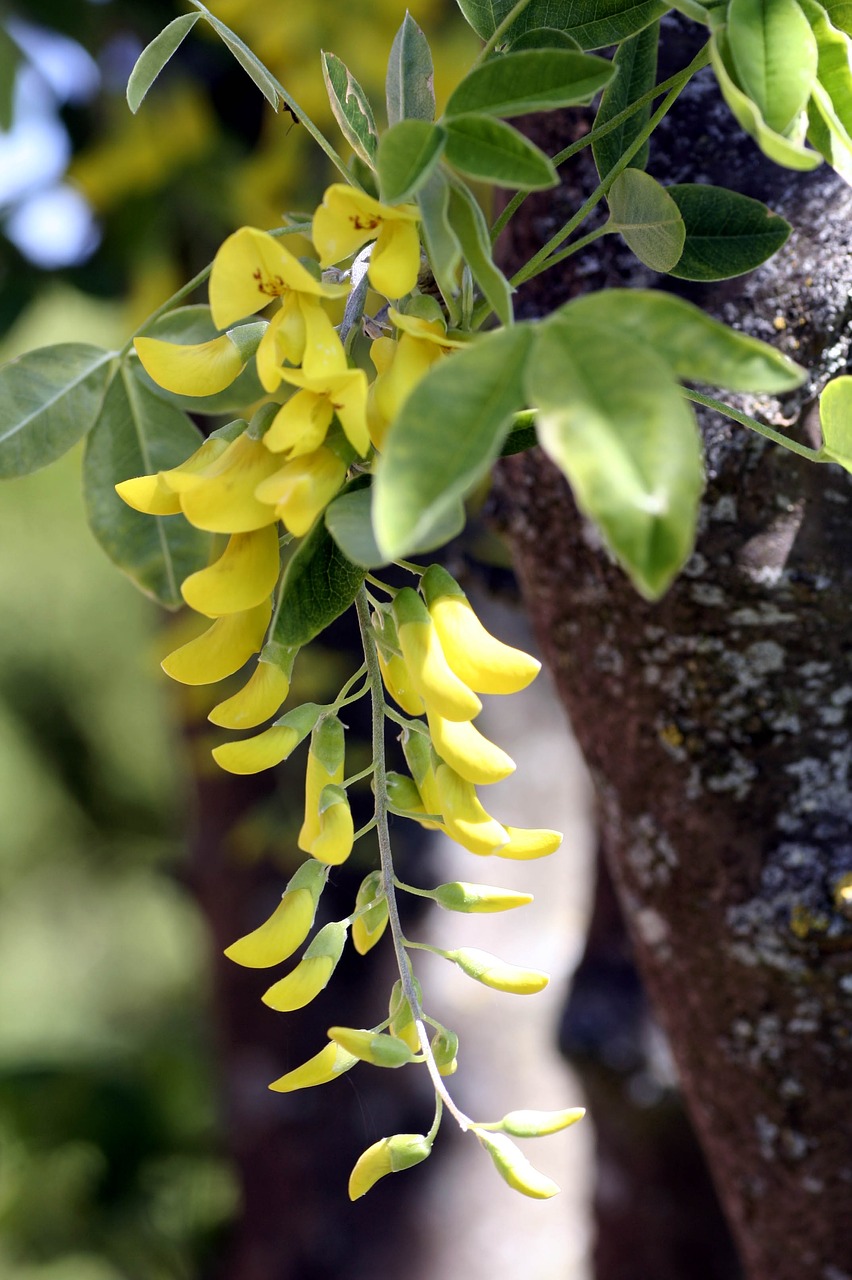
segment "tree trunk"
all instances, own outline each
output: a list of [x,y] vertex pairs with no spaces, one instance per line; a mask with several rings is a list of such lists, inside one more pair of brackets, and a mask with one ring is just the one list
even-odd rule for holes
[[[751,1280],[848,1280],[852,1273],[852,1135],[848,1107],[852,1032],[852,913],[842,890],[852,869],[852,801],[847,717],[852,698],[851,645],[850,477],[838,468],[817,467],[712,414],[704,416],[708,484],[695,553],[666,598],[653,605],[640,600],[575,507],[564,479],[538,451],[505,461],[496,485],[497,512],[511,533],[529,612],[597,784],[605,849],[644,976],[672,1047],[683,1090]],[[699,287],[663,280],[725,321],[782,347],[812,371],[811,383],[782,402],[761,400],[757,412],[811,440],[815,391],[846,366],[850,341],[850,191],[825,168],[809,176],[773,168],[737,130],[705,70],[652,143],[650,173],[664,181],[710,181],[763,199],[797,228],[789,243],[770,263],[746,278]],[[521,293],[526,314],[536,316],[589,287],[652,281],[625,249],[606,240],[559,278],[546,273]],[[573,170],[558,194],[529,201],[504,249],[510,264],[541,242],[577,204],[584,175]],[[667,27],[665,75],[688,61],[692,51],[679,23]],[[537,136],[552,152],[589,125],[574,114],[557,141]]]

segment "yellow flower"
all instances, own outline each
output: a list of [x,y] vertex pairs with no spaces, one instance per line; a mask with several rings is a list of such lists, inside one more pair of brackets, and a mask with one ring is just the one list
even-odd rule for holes
[[[261,653],[254,671],[248,682],[235,694],[215,706],[207,717],[211,722],[221,727],[235,730],[253,728],[267,720],[277,712],[288,696],[295,650],[285,650],[279,646],[267,645]],[[280,655],[265,657],[267,650],[276,648],[281,649]]]
[[268,1086],[271,1091],[288,1092],[327,1083],[344,1073],[360,1060],[338,1045],[331,1043],[303,1064],[286,1073]]
[[438,565],[431,565],[423,577],[421,586],[447,661],[455,674],[471,688],[480,693],[510,694],[525,688],[540,670],[540,663],[528,654],[500,642],[484,628],[471,607],[464,593],[448,572]]
[[541,971],[528,969],[508,963],[489,953],[475,948],[461,948],[455,951],[446,953],[447,959],[451,960],[465,973],[481,983],[494,989],[513,994],[535,994],[542,990],[549,982],[549,975]]
[[464,848],[478,855],[488,855],[494,853],[507,844],[509,838],[507,830],[486,812],[478,799],[473,784],[463,779],[448,764],[440,764],[435,774],[440,808],[447,834]]
[[[284,306],[273,316],[257,350],[257,370],[261,383],[267,391],[275,391],[284,377],[284,362],[288,360],[291,365],[302,363],[313,372],[319,372],[325,368],[338,365],[343,349],[336,331],[318,299],[304,295],[296,295],[298,305]],[[346,368],[345,356],[342,364]]]
[[366,876],[359,887],[355,904],[356,915],[352,923],[352,942],[359,955],[365,955],[375,946],[382,936],[387,926],[389,918],[387,900],[382,888],[382,872],[376,869]]
[[209,629],[193,640],[170,653],[161,663],[163,669],[172,679],[190,685],[200,685],[217,682],[239,670],[250,657],[261,649],[265,633],[271,617],[271,601],[267,599],[250,610],[217,618]]
[[274,523],[263,528],[245,533],[236,533],[232,535],[224,552],[212,565],[187,577],[182,584],[181,593],[186,603],[196,611],[210,617],[215,617],[250,609],[270,596],[278,578],[280,566],[278,533]]
[[322,789],[319,804],[319,830],[308,851],[320,862],[327,865],[340,865],[348,858],[353,846],[354,827],[350,806],[345,792],[341,787],[329,785]]
[[277,518],[273,507],[258,500],[255,495],[256,487],[277,469],[278,463],[260,439],[255,439],[246,431],[233,441],[210,463],[199,470],[187,471],[184,467],[161,473],[162,481],[178,494],[182,511],[192,525],[213,532],[246,533],[275,523]]
[[323,268],[338,262],[354,253],[370,240],[376,240],[368,268],[369,279],[374,288],[389,298],[398,298],[408,293],[416,284],[420,263],[420,243],[416,225],[420,216],[416,205],[406,204],[388,206],[345,184],[334,184],[325,191],[322,203],[314,214],[312,236]]
[[314,920],[318,900],[326,881],[328,871],[313,860],[308,860],[292,875],[280,902],[274,912],[262,925],[229,946],[224,953],[228,958],[245,967],[260,968],[270,967],[288,958],[307,937]]
[[431,1151],[431,1140],[427,1135],[407,1133],[384,1138],[375,1143],[360,1156],[350,1175],[348,1190],[350,1200],[361,1198],[383,1176],[412,1167],[426,1159]]
[[470,720],[481,710],[482,704],[473,691],[450,669],[428,611],[417,593],[411,588],[404,588],[396,594],[393,605],[394,618],[402,654],[414,688],[426,704],[448,720]]
[[256,495],[261,502],[273,504],[276,518],[281,519],[290,533],[298,537],[306,533],[340,488],[346,473],[346,465],[335,453],[322,446],[313,453],[293,458],[257,486]]
[[299,849],[310,853],[321,832],[321,803],[323,790],[330,785],[339,786],[344,776],[345,739],[343,725],[336,716],[326,715],[318,722],[313,731],[307,760],[304,820],[297,841]]
[[332,346],[325,348],[322,361],[306,359],[303,369],[282,369],[279,374],[283,380],[300,388],[279,410],[264,438],[265,447],[274,452],[284,452],[293,457],[315,451],[323,443],[334,414],[338,417],[349,442],[359,455],[364,456],[369,451],[370,441],[367,423],[367,375],[362,369],[349,369],[343,348],[335,333],[336,352]]
[[419,316],[402,314],[391,307],[388,312],[390,321],[402,332],[399,341],[382,336],[372,343],[370,355],[379,374],[369,389],[368,415],[371,437],[377,449],[382,447],[389,426],[396,417],[409,394],[429,369],[451,350],[467,345],[461,341],[447,337],[445,323],[440,320],[428,320]]
[[504,751],[485,737],[468,721],[449,721],[427,706],[427,718],[433,745],[437,755],[449,765],[466,781],[477,784],[488,784],[497,782],[509,776],[515,770],[515,763]]
[[490,1155],[497,1170],[510,1187],[531,1198],[540,1199],[547,1199],[558,1193],[560,1189],[558,1185],[545,1175],[535,1169],[508,1136],[501,1133],[484,1133],[481,1129],[477,1129],[477,1136],[481,1144]]
[[292,972],[268,989],[262,997],[263,1003],[278,1011],[287,1012],[302,1008],[313,1000],[326,986],[340,958],[346,939],[346,927],[339,922],[332,922],[319,931],[306,950],[302,959]]
[[285,319],[278,323],[287,335],[277,334],[275,339],[284,342],[288,350],[287,358],[300,363],[304,349],[304,334],[299,315],[305,299],[336,299],[348,293],[349,284],[327,284],[317,280],[278,239],[254,227],[243,227],[228,237],[220,247],[214,259],[209,282],[209,298],[213,321],[217,329],[225,330],[237,321],[266,307],[273,299],[281,298]]
[[199,344],[181,344],[143,337],[134,338],[134,347],[144,369],[159,386],[174,393],[190,396],[203,396],[216,394],[231,385],[244,368],[247,361],[229,336],[225,334],[210,341]]
[[285,714],[279,721],[261,734],[242,740],[223,744],[213,749],[212,754],[218,765],[226,771],[241,775],[252,774],[273,767],[288,757],[296,747],[311,731],[321,710],[315,703],[306,703]]

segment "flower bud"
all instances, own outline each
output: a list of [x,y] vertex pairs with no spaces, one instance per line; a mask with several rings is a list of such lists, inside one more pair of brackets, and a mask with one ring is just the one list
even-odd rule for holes
[[343,725],[337,717],[332,715],[323,715],[313,730],[307,763],[306,776],[305,816],[298,838],[298,848],[311,853],[313,844],[320,835],[320,799],[323,789],[330,784],[339,785],[343,781],[344,771],[345,741]]
[[498,640],[485,629],[474,612],[463,591],[447,571],[436,563],[429,567],[421,582],[421,588],[448,663],[457,676],[472,689],[481,693],[510,694],[525,688],[540,670],[540,663],[529,655]]
[[426,812],[418,789],[413,779],[405,775],[390,770],[386,776],[386,788],[389,801],[393,808],[413,817]]
[[290,879],[280,902],[270,918],[263,924],[228,947],[224,953],[231,960],[246,967],[259,968],[270,967],[288,958],[304,941],[312,927],[319,898],[327,878],[327,869],[311,859],[301,866]]
[[344,1073],[357,1063],[359,1059],[334,1043],[326,1045],[318,1054],[271,1083],[269,1089],[278,1092],[289,1092],[327,1083]]
[[445,828],[450,837],[470,852],[480,855],[494,854],[508,842],[508,832],[484,810],[471,783],[462,778],[446,764],[440,764],[435,774],[439,803],[439,811],[443,816]]
[[331,1040],[361,1060],[381,1067],[396,1068],[410,1063],[415,1057],[407,1044],[401,1039],[382,1033],[362,1029],[334,1026],[329,1029],[327,1034]]
[[455,1073],[457,1069],[458,1035],[446,1028],[441,1027],[435,1034],[431,1041],[431,1050],[441,1076],[449,1076]]
[[331,922],[319,931],[307,948],[301,961],[292,972],[268,989],[262,997],[263,1002],[277,1011],[287,1012],[301,1008],[309,1003],[325,988],[341,956],[346,938],[347,928],[339,922]]
[[453,961],[466,974],[482,984],[497,990],[514,994],[535,994],[544,988],[549,982],[549,975],[541,971],[525,968],[508,963],[489,953],[475,948],[461,948],[446,954],[447,958]]
[[[391,1035],[405,1042],[413,1053],[418,1053],[421,1047],[418,1033],[410,1003],[404,992],[401,980],[397,979],[393,986],[389,1002],[389,1031]],[[422,992],[418,980],[414,979],[415,988],[417,992],[418,999],[422,999]]]
[[451,882],[440,885],[429,895],[442,907],[448,910],[465,913],[490,913],[504,911],[528,904],[533,901],[533,896],[525,893],[484,885],[465,882]]
[[373,613],[372,618],[377,634],[377,655],[384,685],[388,693],[407,714],[413,716],[423,715],[424,710],[424,702],[413,686],[410,674],[403,659],[398,653],[399,641],[393,617],[389,609],[384,609]]
[[349,1198],[353,1201],[363,1196],[383,1176],[409,1168],[425,1160],[431,1152],[431,1140],[423,1134],[400,1134],[377,1141],[359,1157],[351,1173],[349,1183]]
[[434,750],[438,756],[468,782],[476,784],[490,784],[505,779],[515,770],[515,763],[504,751],[485,737],[468,721],[449,721],[427,707],[427,717]]
[[342,864],[349,856],[353,848],[354,826],[351,811],[346,793],[341,787],[332,784],[325,786],[320,794],[319,805],[319,830],[309,849],[313,857],[323,863],[336,866]]
[[306,703],[288,712],[270,728],[258,735],[238,741],[225,743],[213,749],[212,755],[221,768],[235,774],[245,775],[256,773],[281,763],[311,731],[321,711],[316,703]]
[[495,1129],[518,1138],[530,1138],[550,1135],[571,1126],[585,1116],[585,1109],[581,1107],[554,1111],[526,1110],[518,1110],[510,1112],[494,1125],[482,1126],[488,1129]]
[[268,642],[261,652],[254,671],[248,682],[235,694],[215,706],[207,717],[211,722],[221,727],[235,730],[254,728],[276,714],[288,696],[292,671],[297,649],[283,646],[274,642]]
[[402,654],[414,688],[427,705],[449,720],[469,720],[479,713],[482,705],[476,695],[449,667],[431,618],[420,596],[411,588],[402,588],[394,598],[393,611]]
[[355,904],[355,911],[365,908],[369,908],[354,919],[352,925],[352,938],[355,949],[360,955],[365,955],[382,937],[388,922],[388,904],[383,892],[381,871],[375,870],[366,876],[359,887]]
[[480,1142],[490,1156],[497,1170],[510,1187],[532,1198],[539,1199],[547,1199],[558,1193],[559,1189],[557,1184],[534,1168],[510,1139],[502,1133],[486,1133],[477,1128],[476,1134]]

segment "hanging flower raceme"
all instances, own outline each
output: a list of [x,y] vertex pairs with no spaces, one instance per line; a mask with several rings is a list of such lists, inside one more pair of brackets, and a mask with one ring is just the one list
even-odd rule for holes
[[368,275],[373,287],[388,298],[401,298],[416,285],[420,263],[420,246],[417,224],[421,214],[414,204],[386,205],[346,184],[333,184],[326,191],[313,219],[312,240],[320,256],[320,265],[325,268],[349,257],[371,240],[376,240],[369,262]]

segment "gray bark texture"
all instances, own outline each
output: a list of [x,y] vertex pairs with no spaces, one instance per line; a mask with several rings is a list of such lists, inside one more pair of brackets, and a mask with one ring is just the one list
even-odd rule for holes
[[[848,721],[852,698],[852,538],[850,532],[852,478],[838,468],[814,466],[713,414],[700,417],[707,450],[707,482],[697,546],[683,573],[662,601],[651,605],[638,597],[577,508],[561,475],[537,450],[504,461],[495,485],[494,510],[512,539],[525,599],[542,648],[596,781],[603,844],[646,983],[670,1042],[686,1099],[750,1280],[851,1280],[852,1129],[850,1111],[852,1032],[852,912],[843,891],[852,870],[852,792]],[[809,175],[776,169],[738,131],[705,70],[652,141],[650,172],[663,182],[706,181],[761,198],[795,225],[793,237],[774,259],[748,277],[702,287],[650,276],[613,237],[523,288],[520,313],[533,317],[588,289],[627,284],[675,289],[729,324],[774,343],[810,370],[809,383],[792,396],[739,404],[813,444],[816,396],[829,377],[847,370],[852,336],[852,192],[825,167]],[[567,218],[594,177],[580,164],[557,191],[528,201],[503,243],[504,263],[517,265]],[[573,113],[530,130],[551,154],[588,128],[588,119]],[[687,63],[696,46],[676,22],[665,29],[662,76]]]

